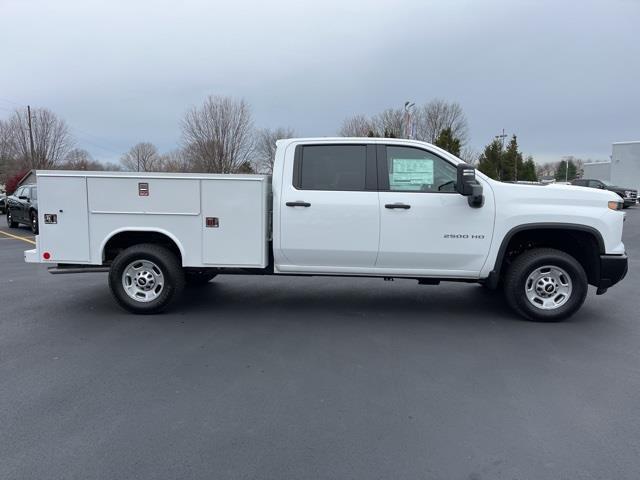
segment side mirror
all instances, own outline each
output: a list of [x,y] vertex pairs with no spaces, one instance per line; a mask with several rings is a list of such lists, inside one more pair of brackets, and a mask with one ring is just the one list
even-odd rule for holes
[[21,200],[28,200],[28,197],[26,196],[19,196],[18,198]]
[[466,163],[457,164],[457,172],[456,191],[460,194],[468,197],[468,202],[471,207],[478,208],[482,206],[484,202],[483,191],[482,185],[477,182],[474,168]]

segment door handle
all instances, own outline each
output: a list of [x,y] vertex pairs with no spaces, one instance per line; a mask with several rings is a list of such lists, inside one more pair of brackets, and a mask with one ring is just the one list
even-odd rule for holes
[[401,203],[395,203],[391,204],[385,204],[385,208],[390,209],[404,209],[406,210],[411,208],[411,206],[407,204]]
[[296,201],[292,202],[286,202],[286,206],[293,207],[310,207],[311,205],[310,203],[302,201]]

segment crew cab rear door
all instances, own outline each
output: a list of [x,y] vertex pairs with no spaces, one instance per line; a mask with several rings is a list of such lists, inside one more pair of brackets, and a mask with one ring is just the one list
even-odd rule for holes
[[281,272],[302,272],[339,273],[359,268],[374,268],[378,249],[380,219],[376,175],[375,144],[300,144],[295,146],[295,155],[288,156],[284,171],[293,173],[291,177],[283,178],[280,203],[280,244],[276,251],[276,263]]
[[454,164],[434,153],[422,148],[389,144],[378,146],[378,155],[380,187],[380,216],[381,220],[380,247],[376,267],[392,271],[413,270],[418,275],[445,277],[464,277],[477,278],[487,257],[491,243],[495,211],[493,196],[485,185],[485,204],[480,208],[471,208],[466,198],[455,191],[456,169]]

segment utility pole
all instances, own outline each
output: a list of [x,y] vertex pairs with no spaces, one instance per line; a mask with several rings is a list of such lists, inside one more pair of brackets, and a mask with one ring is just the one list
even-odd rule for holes
[[28,105],[27,104],[28,121],[28,125],[30,141],[30,146],[31,164],[32,168],[35,167],[34,150],[34,144],[32,128],[32,123],[30,106]]
[[564,162],[566,163],[565,176],[565,182],[569,183],[568,182],[568,171],[569,159],[568,159]]
[[495,136],[496,139],[500,139],[501,141],[501,148],[498,167],[498,180],[502,180],[502,157],[504,150],[504,141],[507,136],[505,133],[505,129],[503,127],[502,132],[502,134],[498,135]]

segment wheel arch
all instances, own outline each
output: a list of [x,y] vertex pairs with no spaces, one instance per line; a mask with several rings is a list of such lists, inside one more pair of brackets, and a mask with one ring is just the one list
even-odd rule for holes
[[[505,260],[508,260],[509,247],[513,247],[513,242],[520,238],[527,238],[527,233],[536,236],[540,236],[542,232],[557,233],[556,237],[547,239],[543,242],[544,246],[558,247],[556,240],[563,237],[579,235],[583,239],[590,239],[597,247],[597,251],[592,255],[585,250],[585,254],[576,259],[581,263],[587,272],[590,282],[599,275],[599,254],[605,254],[605,242],[600,232],[593,227],[587,225],[566,223],[528,223],[512,227],[503,238],[491,272],[486,282],[488,286],[495,288],[504,274]],[[578,247],[573,249],[559,248],[559,249],[573,255]]]
[[182,265],[185,253],[183,245],[176,236],[167,230],[156,228],[132,227],[122,227],[111,232],[105,237],[100,246],[100,254],[103,264],[112,260],[115,258],[115,252],[137,244],[148,243],[164,245],[177,254],[180,265]]

